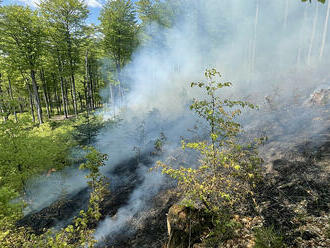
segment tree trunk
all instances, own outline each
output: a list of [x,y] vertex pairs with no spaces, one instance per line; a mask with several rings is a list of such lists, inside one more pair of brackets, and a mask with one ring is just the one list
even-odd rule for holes
[[55,97],[56,105],[57,115],[60,115],[61,111],[62,113],[61,108],[61,103],[57,92],[57,88],[55,84],[54,94],[55,92]]
[[259,0],[257,0],[256,5],[256,12],[255,16],[254,31],[253,46],[252,50],[251,65],[251,71],[253,75],[255,71],[256,59],[256,51],[257,35],[257,31],[259,19]]
[[15,118],[15,121],[18,122],[17,116],[16,109],[14,101],[14,97],[13,96],[11,82],[9,75],[8,77],[8,87],[9,87],[8,89],[9,93],[12,103],[13,106],[12,107]]
[[109,83],[110,95],[110,103],[112,109],[113,107],[114,114],[114,118],[115,116],[115,111],[114,102],[114,98],[112,86],[111,82]]
[[43,95],[46,107],[46,110],[47,114],[49,120],[51,118],[50,113],[49,100],[47,96],[47,88],[45,80],[44,71],[42,68],[40,72],[40,76],[42,83],[43,91]]
[[301,58],[302,48],[304,44],[303,45],[304,41],[303,43],[304,38],[303,31],[306,21],[307,15],[307,9],[308,5],[306,4],[305,3],[304,15],[301,26],[299,40],[298,48],[297,61],[297,67],[299,67],[301,60]]
[[60,76],[60,82],[61,94],[62,98],[63,110],[65,117],[66,118],[68,118],[68,115],[66,102],[65,97],[64,84],[64,80],[62,76]]
[[86,94],[87,95],[86,99],[86,103],[87,111],[89,112],[91,108],[91,99],[90,92],[91,94],[90,85],[89,80],[90,82],[89,72],[88,55],[88,49],[86,50],[85,59],[85,70],[86,86],[87,86],[86,91],[87,91]]
[[119,106],[121,109],[122,105],[123,97],[121,87],[121,75],[120,77],[121,71],[121,67],[119,62],[116,63],[117,75],[117,79],[119,83],[118,85],[119,101]]
[[73,103],[75,116],[77,117],[77,109],[76,94],[75,79],[74,74],[74,70],[72,54],[72,45],[71,38],[68,27],[67,28],[66,34],[67,36],[68,52],[70,64],[71,78],[72,87],[73,93]]
[[317,21],[318,17],[318,8],[319,4],[317,3],[316,3],[315,12],[313,23],[312,31],[309,47],[307,59],[307,65],[311,66],[311,58],[313,45],[315,37]]
[[4,123],[5,122],[6,122],[8,118],[6,113],[6,109],[5,104],[2,98],[2,92],[3,94],[1,86],[2,75],[0,72],[0,111],[3,116]]
[[78,94],[78,95],[80,103],[80,111],[83,112],[83,104],[82,97],[79,91]]
[[[75,109],[74,100],[75,102],[73,94],[73,86],[71,82],[70,93],[72,101],[72,105],[73,109]],[[71,79],[70,81],[72,82]]]
[[85,104],[86,102],[85,107],[88,112],[89,111],[88,102],[87,89],[86,80],[83,81],[84,90]]
[[35,122],[34,108],[33,99],[30,87],[30,86],[27,82],[26,86],[29,94],[29,99],[31,114],[33,122]]
[[64,97],[66,105],[65,104],[66,108],[66,112],[69,114],[70,113],[68,93],[68,86],[67,82],[65,78],[63,78],[64,82]]
[[72,73],[71,78],[72,82],[72,86],[73,100],[74,111],[76,118],[78,114],[77,109],[77,104],[76,95],[75,80],[73,72]]
[[34,69],[31,69],[30,72],[30,74],[32,82],[33,92],[37,114],[39,124],[41,124],[43,123],[42,114],[42,109],[40,100],[38,92],[38,87],[35,76],[35,72]]
[[90,79],[89,81],[90,85],[89,89],[90,93],[89,91],[91,110],[92,108],[94,111],[95,105],[94,107],[95,102],[94,104],[93,87],[94,89],[93,83],[94,79],[93,74],[93,70],[91,69],[93,69],[92,65],[89,65],[89,75]]
[[56,103],[57,113],[58,115],[62,112],[61,107],[61,103],[60,99],[58,95],[57,89],[57,85],[55,77],[55,75],[53,72],[52,75],[54,86],[55,99]]
[[328,1],[327,11],[326,16],[324,27],[322,38],[322,42],[320,52],[319,60],[321,61],[322,59],[325,47],[327,32],[328,26],[328,22],[330,10],[330,1]]

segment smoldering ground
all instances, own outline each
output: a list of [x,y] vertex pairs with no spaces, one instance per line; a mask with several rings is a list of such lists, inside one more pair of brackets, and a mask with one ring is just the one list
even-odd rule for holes
[[[173,4],[174,19],[171,28],[163,28],[154,23],[145,28],[153,39],[143,42],[134,54],[132,60],[122,71],[122,76],[125,80],[124,84],[129,87],[129,91],[125,97],[126,101],[119,116],[124,120],[116,127],[102,130],[95,145],[103,152],[109,154],[109,165],[103,171],[110,171],[109,176],[119,162],[130,157],[137,156],[137,152],[149,151],[162,131],[167,138],[165,154],[168,155],[180,145],[180,136],[188,137],[192,135],[187,129],[193,129],[197,118],[188,110],[189,103],[193,97],[202,97],[202,92],[190,88],[190,82],[202,80],[205,68],[216,68],[223,76],[220,80],[233,82],[233,87],[222,91],[223,96],[250,101],[260,106],[260,110],[243,114],[240,121],[249,130],[257,130],[259,126],[272,126],[273,121],[285,119],[284,124],[276,126],[286,130],[282,134],[298,134],[301,129],[307,138],[329,123],[322,120],[314,121],[316,116],[329,113],[323,111],[318,114],[316,109],[302,104],[318,86],[329,82],[329,66],[330,38],[325,27],[329,9],[327,4],[322,4],[315,1],[304,3],[300,1],[284,0],[265,1],[261,0],[223,0],[183,0]],[[149,199],[156,194],[164,179],[160,174],[150,174],[142,163],[141,168],[135,172],[141,176],[142,181],[131,194],[126,204],[118,210],[115,219],[109,217],[99,224],[95,237],[100,240],[104,237],[114,236],[123,229],[130,219],[146,208]],[[277,128],[268,128],[266,134],[278,140]],[[113,184],[118,180],[127,180],[114,177]],[[128,234],[135,231],[131,229]]]

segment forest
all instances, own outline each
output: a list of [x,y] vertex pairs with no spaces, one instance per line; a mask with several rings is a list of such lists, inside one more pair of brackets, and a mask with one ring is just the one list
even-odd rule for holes
[[330,41],[329,32],[330,0],[232,0],[0,0],[0,247],[9,248],[148,247],[187,248],[248,247],[260,248],[305,247],[330,247],[330,76],[329,71]]

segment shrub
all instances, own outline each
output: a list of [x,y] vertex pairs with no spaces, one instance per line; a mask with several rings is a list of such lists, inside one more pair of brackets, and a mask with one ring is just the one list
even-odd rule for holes
[[196,151],[201,155],[200,163],[197,169],[184,167],[176,168],[159,161],[157,167],[162,167],[162,172],[177,180],[184,199],[183,203],[188,206],[201,204],[207,211],[218,212],[225,209],[228,210],[236,203],[241,202],[248,195],[253,195],[252,189],[259,177],[259,170],[262,160],[258,155],[256,148],[262,141],[262,139],[256,139],[254,143],[244,144],[238,141],[238,136],[241,132],[241,125],[233,120],[241,113],[241,109],[247,107],[252,109],[256,107],[248,102],[240,101],[234,101],[226,98],[222,99],[218,94],[218,90],[231,86],[230,82],[221,83],[216,81],[216,78],[222,76],[214,69],[205,71],[207,82],[191,83],[192,88],[196,86],[204,90],[205,94],[205,99],[195,99],[190,107],[197,115],[205,121],[208,127],[208,137],[195,142],[190,142],[182,141],[182,149],[191,149]]

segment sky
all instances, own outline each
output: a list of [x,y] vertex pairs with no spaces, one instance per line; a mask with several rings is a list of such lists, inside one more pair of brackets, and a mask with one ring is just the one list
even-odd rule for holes
[[[98,19],[99,13],[102,7],[102,5],[107,1],[105,0],[85,0],[86,3],[90,11],[89,18],[87,19],[87,23],[92,23],[97,24],[99,23]],[[3,3],[5,5],[14,4],[27,5],[33,8],[37,7],[37,5],[40,0],[4,0]]]

